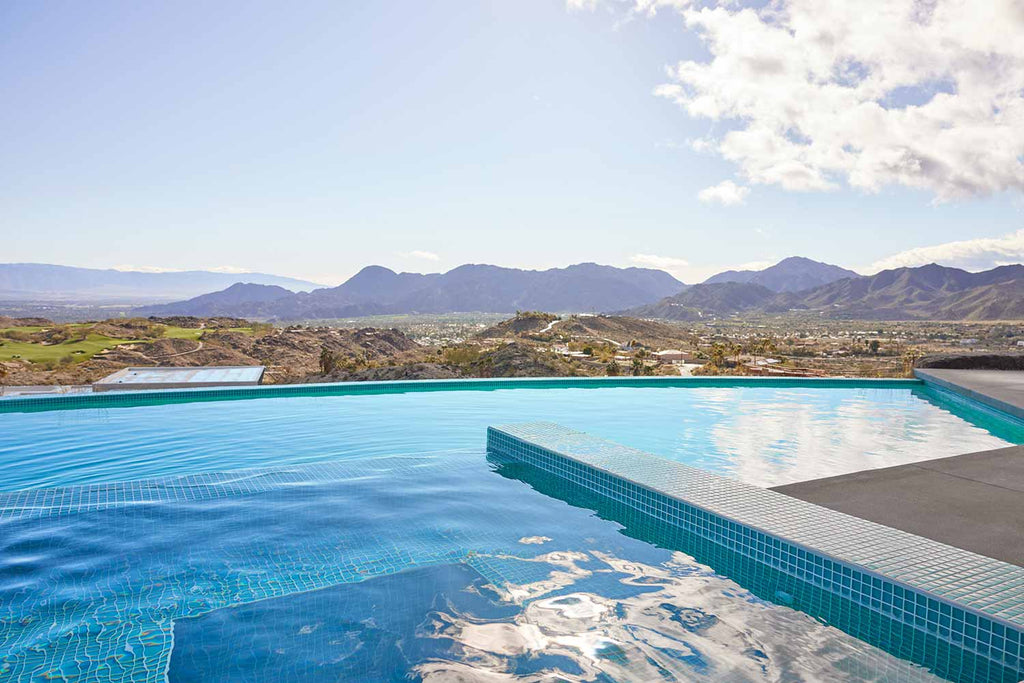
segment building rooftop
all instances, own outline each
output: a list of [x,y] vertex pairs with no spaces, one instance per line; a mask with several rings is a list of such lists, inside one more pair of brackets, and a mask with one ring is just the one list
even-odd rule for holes
[[130,367],[119,370],[93,384],[93,391],[132,390],[233,386],[253,386],[261,383],[266,366],[205,366],[203,367]]

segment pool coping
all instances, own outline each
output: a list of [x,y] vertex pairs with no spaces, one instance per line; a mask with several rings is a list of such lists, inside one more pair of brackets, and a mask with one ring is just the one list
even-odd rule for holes
[[827,378],[716,376],[652,376],[628,377],[546,377],[363,381],[265,385],[241,387],[199,387],[187,389],[127,390],[112,392],[53,394],[0,398],[0,412],[17,412],[24,410],[101,407],[122,404],[152,405],[186,400],[207,401],[300,396],[382,394],[439,391],[555,388],[679,387],[751,387],[830,388],[847,387],[880,388],[917,387],[925,385],[922,380],[914,378]]
[[497,455],[527,463],[706,538],[952,644],[1024,672],[1024,568],[702,470],[551,423],[536,422],[488,427],[488,450]]

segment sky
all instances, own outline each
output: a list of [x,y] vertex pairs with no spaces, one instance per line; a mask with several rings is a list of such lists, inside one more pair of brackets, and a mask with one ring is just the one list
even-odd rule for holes
[[370,263],[415,272],[440,272],[467,262],[543,269],[587,261],[663,268],[689,283],[727,268],[761,267],[793,254],[868,272],[935,261],[973,270],[1024,260],[1024,40],[1024,7],[1015,0],[972,2],[889,0],[777,0],[773,4],[677,0],[470,0],[348,2],[72,2],[13,0],[0,6],[0,260],[130,269],[257,270],[335,285]]

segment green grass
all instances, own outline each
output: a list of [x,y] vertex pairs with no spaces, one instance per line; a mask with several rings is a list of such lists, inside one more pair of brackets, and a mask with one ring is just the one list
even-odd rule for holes
[[96,334],[89,334],[83,341],[71,341],[60,344],[50,345],[28,342],[19,342],[7,339],[0,339],[0,361],[6,361],[18,358],[35,363],[55,362],[66,356],[71,355],[75,361],[82,361],[92,357],[101,351],[123,344],[139,343],[139,340],[116,339]]
[[[215,331],[212,328],[208,330],[168,326],[165,331],[163,337],[166,338],[187,339],[198,340],[204,331]],[[246,327],[239,327],[237,328],[217,328],[216,331],[224,331],[240,332],[246,334],[253,334],[252,328]]]
[[165,338],[198,340],[198,339],[204,331],[203,329],[195,328],[187,328],[170,326],[166,328],[163,337]]
[[[35,363],[54,363],[67,356],[71,356],[77,363],[91,358],[99,352],[124,344],[136,344],[155,340],[151,339],[134,340],[114,338],[99,334],[89,333],[83,341],[71,341],[59,344],[49,345],[33,342],[22,342],[0,337],[0,361],[23,360]],[[200,329],[167,326],[162,338],[198,340],[204,330]],[[0,334],[10,329],[32,334],[42,331],[45,327],[19,327],[0,329]],[[252,334],[252,328],[230,328],[230,331]],[[91,327],[91,324],[75,324],[70,327]]]

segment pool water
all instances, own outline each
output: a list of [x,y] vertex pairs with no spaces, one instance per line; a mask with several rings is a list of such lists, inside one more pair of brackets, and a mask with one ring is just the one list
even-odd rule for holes
[[1020,440],[1019,427],[915,389],[646,389],[528,390],[294,398],[0,415],[0,589],[0,680],[151,681],[441,681],[940,680],[975,680],[975,669],[931,671],[903,659],[894,643],[858,639],[800,610],[811,598],[774,577],[713,554],[696,539],[665,537],[641,519],[522,468],[488,459],[484,446],[486,424],[544,418],[763,485],[855,469],[993,447]]
[[712,388],[647,388],[523,389],[285,398],[25,413],[0,413],[0,490],[115,481],[260,466],[439,451],[481,449],[488,424],[547,420],[757,485],[771,486],[1024,442],[1024,427],[948,400],[927,388],[841,389],[750,387]]

